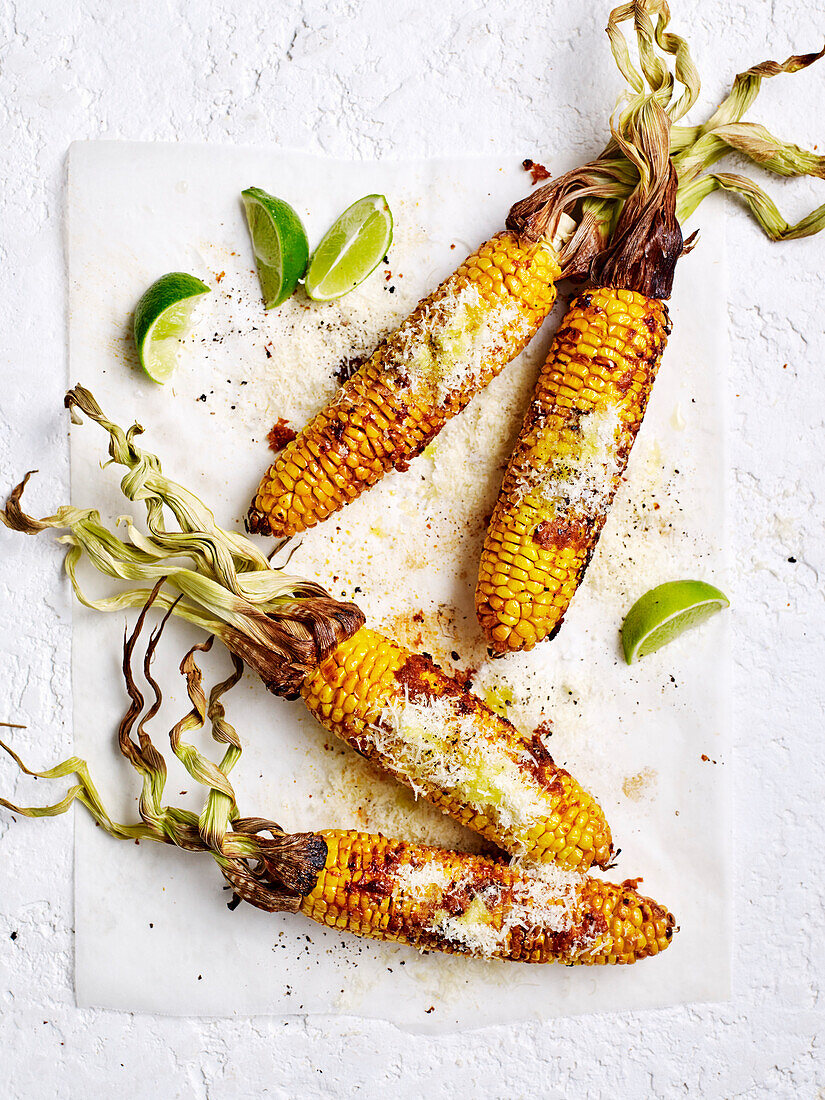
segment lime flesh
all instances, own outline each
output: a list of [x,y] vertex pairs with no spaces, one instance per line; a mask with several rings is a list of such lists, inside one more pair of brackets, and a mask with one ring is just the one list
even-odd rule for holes
[[134,333],[140,364],[147,375],[158,383],[165,383],[174,372],[182,339],[188,331],[194,306],[201,297],[210,292],[210,288],[195,276],[182,272],[172,272],[155,281],[141,297],[135,309],[134,320]]
[[386,198],[381,195],[369,195],[352,204],[335,222],[318,245],[310,260],[305,283],[308,296],[316,301],[329,301],[340,297],[354,289],[367,278],[386,254],[392,240],[393,220]]
[[256,187],[249,187],[241,193],[253,247],[258,274],[266,310],[277,307],[293,294],[299,281],[305,274],[309,253],[307,236],[301,218],[288,203]]
[[657,650],[690,628],[699,624],[717,612],[730,606],[728,598],[717,588],[703,581],[682,580],[661,584],[645,593],[630,609],[621,628],[621,637],[626,661],[630,665],[639,658]]

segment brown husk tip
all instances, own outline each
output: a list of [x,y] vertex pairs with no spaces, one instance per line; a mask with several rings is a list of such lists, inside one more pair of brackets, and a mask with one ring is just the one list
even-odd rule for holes
[[[286,834],[273,822],[257,818],[239,818],[232,822],[233,832],[246,834],[256,837],[262,863],[271,879],[290,891],[306,897],[314,888],[319,874],[324,868],[328,852],[326,841],[317,834],[310,832]],[[269,837],[260,836],[269,832]]]
[[[233,821],[232,836],[245,835],[254,836],[259,858],[223,860],[220,864],[222,873],[233,889],[235,896],[258,908],[268,912],[298,912],[302,898],[313,890],[326,863],[328,848],[324,838],[314,833],[284,834],[275,823],[256,818],[240,819]],[[270,837],[259,836],[263,832],[270,832]]]
[[253,505],[249,510],[245,522],[245,526],[248,533],[266,536],[270,536],[272,532],[268,517],[261,511]]
[[618,126],[613,126],[614,151],[619,148],[639,173],[639,182],[622,204],[618,221],[608,241],[610,216],[600,205],[614,203],[620,184],[614,168],[603,158],[565,174],[516,203],[510,211],[505,225],[526,241],[534,243],[554,237],[562,214],[577,208],[577,228],[559,252],[563,278],[589,277],[596,284],[632,289],[652,298],[664,299],[670,296],[676,262],[684,250],[681,230],[675,214],[678,178],[670,158],[670,119],[653,96],[641,97],[619,117]]
[[32,470],[27,473],[19,484],[14,487],[6,503],[6,507],[0,510],[0,519],[9,529],[28,534],[36,534],[46,529],[47,525],[25,513],[22,509],[20,502],[24,491],[29,480],[38,470]]
[[685,249],[681,230],[675,214],[675,207],[678,178],[670,162],[647,197],[637,190],[626,203],[609,246],[595,256],[590,265],[590,280],[597,285],[635,290],[649,298],[666,299],[671,295],[676,264]]
[[649,298],[666,299],[671,293],[676,264],[684,249],[683,236],[675,213],[678,178],[670,157],[670,120],[656,100],[649,96],[627,117],[627,134],[614,132],[617,141],[640,168],[640,181],[624,205],[609,245],[594,257],[590,265],[590,280],[597,285],[635,290]]
[[344,641],[351,637],[365,622],[365,615],[355,604],[338,602],[318,586],[321,595],[306,597],[299,601],[279,607],[277,619],[258,611],[249,612],[248,619],[253,630],[242,632],[228,625],[220,636],[225,645],[259,675],[268,690],[277,695],[289,697],[298,695],[305,679]]
[[583,199],[593,195],[601,195],[605,187],[599,178],[593,174],[596,164],[575,169],[546,184],[513,205],[506,220],[506,228],[514,232],[524,241],[535,244],[555,236],[562,215],[572,209]]
[[277,883],[268,880],[247,861],[235,860],[221,868],[221,872],[232,888],[234,897],[267,912],[296,912],[300,909],[301,895],[281,888]]

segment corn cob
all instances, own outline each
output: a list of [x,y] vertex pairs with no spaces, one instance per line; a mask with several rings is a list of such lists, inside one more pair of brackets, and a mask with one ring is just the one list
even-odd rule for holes
[[280,454],[264,476],[248,517],[250,531],[287,537],[318,523],[373,485],[390,469],[404,470],[446,424],[524,348],[551,309],[555,299],[554,282],[561,272],[554,249],[546,244],[522,246],[515,235],[505,231],[485,243],[428,297],[422,300],[408,319],[383,343],[334,398]]
[[579,296],[571,305],[554,340],[509,464],[484,544],[476,593],[477,615],[490,645],[499,652],[529,648],[557,631],[594,550],[642,419],[671,326],[665,303],[631,290],[601,287]]
[[337,649],[305,682],[301,692],[308,709],[330,731],[445,812],[510,853],[530,861],[586,870],[592,864],[607,866],[612,852],[611,834],[600,806],[566,771],[555,766],[539,735],[527,738],[423,656],[415,655],[371,630],[364,628]]
[[[73,774],[77,780],[60,802],[49,806],[23,807],[0,798],[0,806],[20,815],[35,818],[65,813],[77,798],[107,833],[123,840],[147,840],[211,854],[239,898],[267,911],[301,911],[319,923],[365,936],[480,957],[536,962],[627,963],[665,949],[672,935],[675,921],[663,908],[636,893],[634,881],[616,886],[554,867],[532,877],[504,862],[351,831],[287,834],[272,820],[240,816],[229,774],[243,752],[236,731],[226,720],[222,696],[241,678],[241,661],[236,658],[234,674],[206,694],[195,654],[208,646],[193,646],[180,665],[193,709],[170,731],[170,745],[195,781],[210,792],[200,814],[165,803],[167,764],[145,728],[163,703],[160,687],[149,671],[168,616],[149,639],[142,665],[155,699],[148,708],[133,676],[133,655],[149,610],[165,582],[158,580],[130,636],[124,639],[122,667],[130,703],[117,731],[120,751],[142,778],[138,823],[120,824],[108,814],[94,785],[86,762],[74,757],[46,771],[30,770],[10,747],[0,743],[24,773],[47,781]],[[220,763],[208,760],[193,745],[180,742],[182,733],[210,721],[213,738],[227,747]]]
[[[77,559],[84,553],[102,573],[143,583],[161,578],[184,591],[187,601],[177,601],[163,590],[156,595],[157,605],[212,631],[262,676],[269,689],[295,695],[301,686],[308,706],[321,722],[447,812],[517,855],[584,868],[609,862],[612,840],[600,808],[564,770],[555,767],[540,738],[523,740],[511,726],[429,662],[359,626],[360,614],[352,605],[340,605],[293,578],[278,573],[240,537],[222,532],[197,498],[163,476],[156,456],[138,450],[132,438],[104,419],[84,390],[81,409],[108,426],[114,460],[130,466],[129,489],[140,499],[166,503],[180,519],[182,530],[140,536],[139,551],[122,542],[101,525],[96,513],[67,508],[42,521],[26,515],[21,508],[22,484],[0,516],[13,529],[34,532],[50,527],[69,529],[73,555],[69,563],[72,580]],[[260,642],[260,625],[274,627],[280,620],[313,629],[315,673],[307,677],[308,659],[275,682],[256,654],[280,656],[270,635]],[[147,590],[137,586],[93,605],[103,610],[144,604]],[[172,560],[194,552],[200,546],[195,562],[204,575],[174,565]],[[247,639],[240,631],[246,620],[233,613],[239,606],[259,632]],[[233,612],[229,625],[211,614],[211,607]],[[197,608],[202,578],[210,614]],[[342,635],[356,633],[355,645],[336,646]]]
[[[762,189],[745,177],[703,172],[731,147],[781,175],[822,175],[825,160],[772,137],[764,128],[739,122],[765,78],[804,69],[825,53],[792,56],[780,65],[769,60],[738,75],[730,93],[704,125],[671,131],[671,125],[688,111],[698,96],[699,79],[684,39],[665,31],[669,16],[666,5],[641,0],[615,8],[607,28],[618,67],[638,92],[614,122],[614,142],[591,167],[621,172],[616,151],[629,156],[638,172],[638,182],[626,200],[582,204],[580,231],[588,220],[597,228],[592,249],[580,248],[574,265],[565,264],[563,272],[590,276],[596,287],[572,303],[543,369],[487,533],[476,591],[476,613],[491,647],[500,653],[528,648],[556,633],[594,550],[645,411],[670,328],[666,305],[677,260],[692,245],[683,241],[679,222],[691,214],[705,196],[720,188],[740,195],[773,240],[809,235],[825,228],[825,204],[795,225],[788,224]],[[541,233],[547,214],[541,189],[513,207],[506,225],[529,241]],[[635,23],[641,73],[632,66],[619,25],[630,18]],[[675,81],[668,76],[656,49],[676,56]],[[609,244],[600,239],[616,212],[619,216]]]
[[300,901],[300,911],[317,922],[366,937],[405,943],[424,948],[498,959],[535,963],[628,964],[663,951],[671,941],[675,924],[673,916],[662,906],[638,893],[632,881],[619,885],[584,876],[556,871],[547,879],[530,877],[509,865],[478,856],[410,844],[381,836],[347,831],[321,832],[327,847],[326,861],[313,889]]

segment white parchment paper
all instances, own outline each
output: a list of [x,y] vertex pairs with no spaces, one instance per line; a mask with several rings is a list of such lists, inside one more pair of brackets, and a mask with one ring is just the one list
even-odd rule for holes
[[[728,760],[728,637],[724,615],[629,669],[620,656],[618,630],[623,614],[642,591],[665,580],[696,576],[724,584],[724,449],[725,291],[722,224],[703,210],[701,244],[679,266],[672,306],[674,332],[626,478],[583,586],[557,639],[525,654],[490,663],[476,627],[472,599],[484,523],[558,313],[534,342],[403,474],[395,474],[302,539],[289,566],[363,606],[369,621],[448,664],[473,669],[475,687],[526,728],[551,721],[553,756],[601,799],[621,851],[615,878],[643,876],[643,889],[674,911],[681,929],[665,955],[628,968],[561,968],[478,962],[368,942],[322,929],[299,915],[268,915],[244,905],[232,913],[213,861],[165,847],[116,843],[78,812],[76,843],[76,985],[78,1004],[180,1014],[343,1013],[384,1018],[410,1029],[436,1031],[518,1019],[728,998],[731,949]],[[472,249],[502,225],[507,209],[530,185],[517,163],[483,160],[364,164],[263,149],[102,142],[72,146],[69,185],[70,353],[72,377],[92,389],[108,415],[124,425],[137,418],[147,429],[143,445],[161,456],[165,471],[202,495],[225,525],[239,525],[270,455],[265,434],[280,416],[299,428],[335,391],[335,365],[367,350]],[[248,674],[226,703],[246,749],[233,777],[242,812],[276,819],[286,828],[357,827],[472,847],[476,839],[387,780],[316,724],[301,705],[273,699]],[[268,316],[261,304],[238,193],[251,183],[281,195],[299,209],[314,244],[341,209],[366,192],[384,192],[396,218],[395,238],[387,259],[361,288],[339,303],[317,307],[299,296]],[[126,615],[105,616],[77,608],[74,621],[73,667],[76,752],[87,758],[113,817],[136,819],[137,777],[117,753],[113,735],[125,705],[118,664]],[[148,283],[176,268],[200,275],[215,291],[203,303],[173,383],[159,388],[139,373],[130,336],[131,310]],[[94,425],[71,431],[73,502],[115,517],[124,511],[117,467],[101,471],[106,439]],[[176,666],[195,633],[172,623],[155,662],[167,699],[152,732],[162,748],[168,727],[188,709]],[[199,808],[202,795],[182,769],[170,766],[169,802]],[[225,675],[229,661],[218,651],[206,661],[210,676]],[[104,591],[99,578],[87,576],[91,591]]]

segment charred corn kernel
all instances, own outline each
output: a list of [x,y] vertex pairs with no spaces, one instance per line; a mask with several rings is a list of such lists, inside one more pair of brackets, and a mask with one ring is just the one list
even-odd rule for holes
[[309,528],[377,482],[389,469],[405,469],[447,423],[526,346],[552,307],[560,269],[555,252],[549,246],[523,247],[513,233],[503,232],[482,245],[433,294],[422,300],[408,319],[376,351],[307,427],[280,453],[263,478],[249,514],[250,530],[286,537]]
[[515,449],[511,457],[484,544],[476,592],[476,614],[492,648],[500,652],[527,649],[556,632],[593,553],[644,413],[671,326],[665,304],[634,291],[600,288],[579,296],[571,305],[551,347]]
[[453,953],[532,963],[629,964],[667,949],[675,928],[675,919],[663,906],[639,894],[630,881],[620,885],[574,873],[556,872],[547,878],[533,877],[505,863],[463,853],[415,845],[374,834],[338,831],[321,833],[327,844],[327,857],[313,890],[301,900],[301,912],[320,923],[364,936]]
[[593,864],[606,866],[613,850],[610,831],[600,807],[568,772],[555,766],[540,736],[526,737],[426,658],[412,653],[370,629],[363,628],[338,648],[305,682],[301,691],[307,707],[324,726],[452,817],[527,862],[553,862],[562,851],[563,866],[584,870]]

